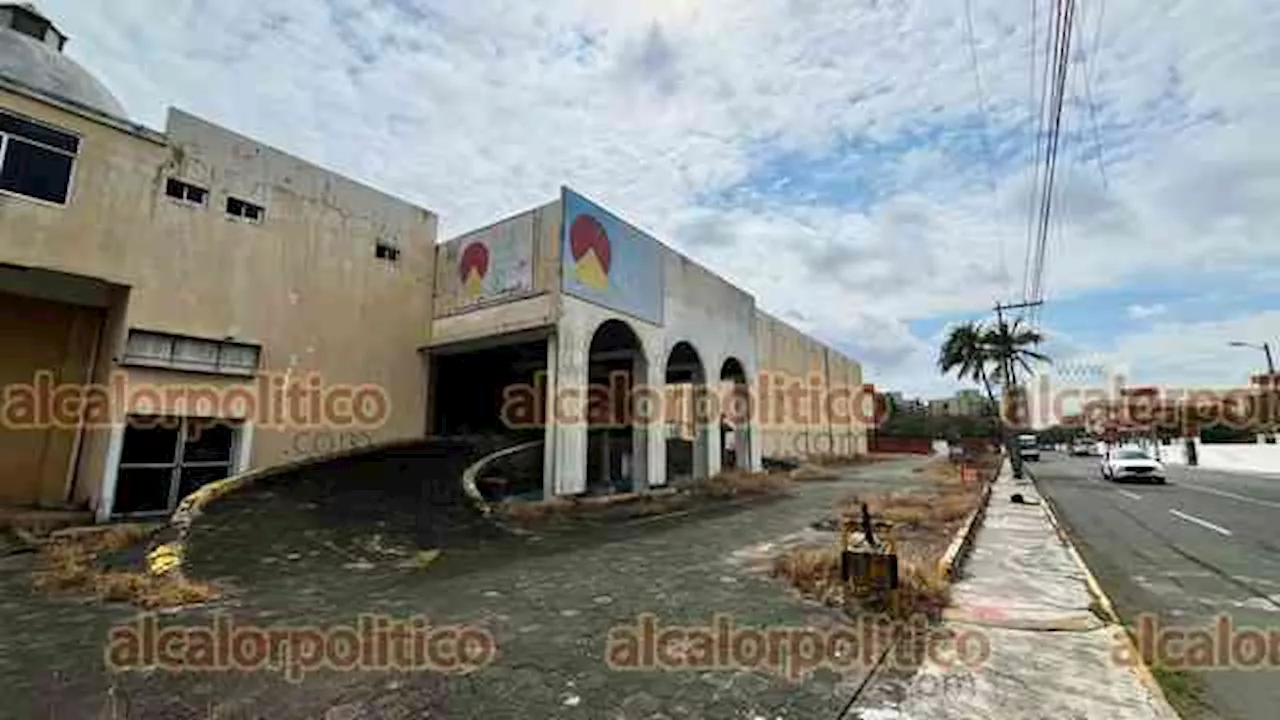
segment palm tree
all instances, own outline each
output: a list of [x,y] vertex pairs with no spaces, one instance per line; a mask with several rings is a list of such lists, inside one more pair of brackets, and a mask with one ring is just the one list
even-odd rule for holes
[[[981,343],[987,350],[989,356],[996,365],[995,378],[999,379],[1011,396],[1016,396],[1018,368],[1022,368],[1029,375],[1032,371],[1031,361],[1051,362],[1049,357],[1031,348],[1040,344],[1044,338],[1042,333],[1028,326],[1019,318],[1011,322],[1000,320],[992,327],[983,330]],[[1015,422],[1019,416],[1014,405],[1005,416]]]
[[987,330],[980,324],[972,321],[963,323],[953,328],[942,345],[937,362],[940,370],[944,375],[954,372],[958,378],[979,382],[985,390],[992,407],[996,407],[989,366],[996,362],[987,343]]

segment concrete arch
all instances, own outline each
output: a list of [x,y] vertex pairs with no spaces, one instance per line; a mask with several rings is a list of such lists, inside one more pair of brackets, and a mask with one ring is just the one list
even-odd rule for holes
[[721,362],[719,370],[720,390],[720,417],[716,418],[720,451],[720,466],[725,468],[748,469],[752,467],[753,444],[752,431],[754,411],[751,394],[751,378],[744,363],[735,356],[728,356]]
[[635,490],[645,485],[648,445],[653,442],[648,423],[637,421],[634,400],[637,388],[648,386],[650,360],[642,336],[625,319],[610,317],[598,323],[587,339],[586,358],[586,445],[585,468],[586,490],[590,493],[606,493]]
[[706,368],[695,346],[687,340],[680,340],[671,346],[667,354],[664,369],[663,407],[665,458],[664,468],[668,481],[678,478],[702,479],[708,477],[712,464],[712,452],[711,445],[715,396],[708,388]]

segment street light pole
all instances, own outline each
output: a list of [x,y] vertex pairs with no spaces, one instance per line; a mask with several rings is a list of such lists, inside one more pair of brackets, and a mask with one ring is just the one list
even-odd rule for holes
[[1238,341],[1233,341],[1228,344],[1234,347],[1247,347],[1255,349],[1260,349],[1264,352],[1267,364],[1268,373],[1265,381],[1261,384],[1265,399],[1264,410],[1266,414],[1264,425],[1265,430],[1269,438],[1268,443],[1272,440],[1275,432],[1273,415],[1275,410],[1275,385],[1276,373],[1270,342],[1264,342],[1260,345]]

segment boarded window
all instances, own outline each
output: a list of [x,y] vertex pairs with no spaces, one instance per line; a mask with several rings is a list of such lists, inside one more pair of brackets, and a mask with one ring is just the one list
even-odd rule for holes
[[253,375],[259,366],[261,348],[256,345],[225,340],[220,341],[141,330],[130,329],[122,363],[181,370],[231,375]]

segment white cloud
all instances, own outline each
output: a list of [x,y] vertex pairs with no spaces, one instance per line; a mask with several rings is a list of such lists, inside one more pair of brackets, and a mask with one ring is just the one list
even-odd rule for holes
[[1146,319],[1166,314],[1168,310],[1167,305],[1160,303],[1150,305],[1136,304],[1129,305],[1126,309],[1127,316],[1132,319]]
[[[562,183],[573,185],[756,293],[771,312],[802,314],[808,327],[868,360],[868,379],[920,388],[945,383],[932,368],[932,345],[909,332],[906,322],[945,313],[986,311],[994,299],[1019,294],[1027,231],[1030,97],[1028,7],[1018,0],[974,3],[975,36],[988,103],[987,144],[1004,157],[992,177],[974,153],[976,100],[958,5],[917,0],[664,0],[644,3],[381,0],[283,0],[266,6],[250,0],[120,0],[110,3],[46,0],[41,5],[73,37],[66,50],[96,72],[140,121],[159,126],[165,105],[180,106],[441,212],[446,236],[551,198]],[[1280,258],[1271,230],[1280,223],[1280,146],[1265,141],[1280,110],[1280,3],[1111,0],[1098,36],[1093,33],[1101,4],[1082,3],[1080,47],[1089,59],[1073,73],[1057,205],[1062,221],[1051,237],[1045,283],[1052,299],[1159,277],[1192,283],[1202,270],[1260,271]],[[873,195],[848,199],[784,194],[812,179],[803,162],[844,155],[833,181],[846,175]],[[1095,168],[1091,117],[1080,104],[1083,70],[1091,71],[1107,182]],[[772,159],[787,156],[801,161],[785,178],[760,174]]]

